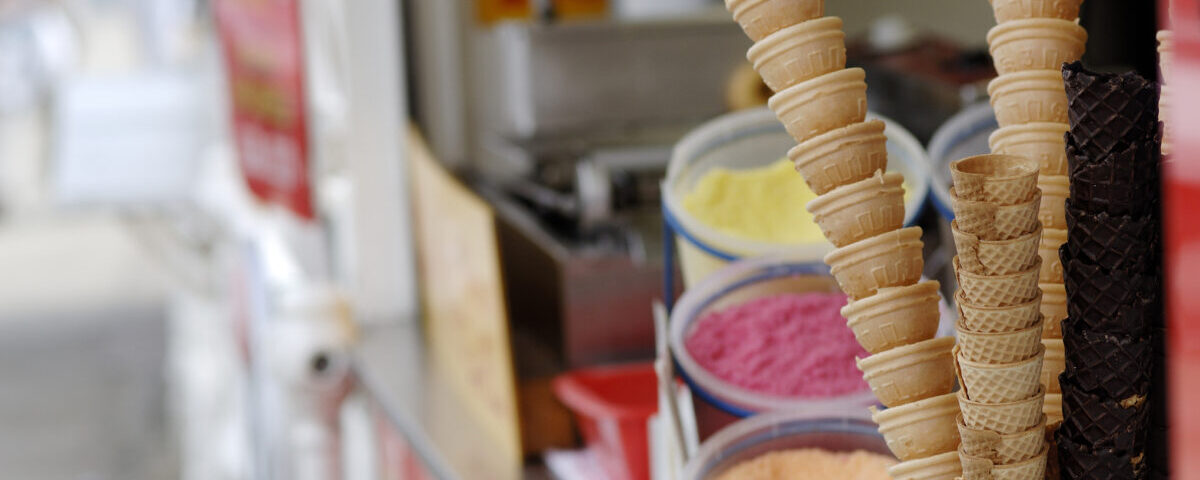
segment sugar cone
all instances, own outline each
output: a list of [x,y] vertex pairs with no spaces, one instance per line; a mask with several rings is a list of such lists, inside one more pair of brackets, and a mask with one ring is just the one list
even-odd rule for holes
[[963,298],[974,305],[989,307],[997,307],[1010,306],[1028,303],[1038,297],[1041,293],[1037,286],[1038,275],[1040,271],[1040,257],[1034,266],[1025,271],[1011,274],[990,276],[971,273],[960,268],[957,256],[953,261],[956,275]]
[[1045,446],[1045,434],[1046,428],[1044,414],[1041,422],[1026,430],[1012,434],[1000,434],[993,431],[966,426],[960,414],[956,420],[956,425],[961,438],[960,452],[965,453],[971,456],[986,459],[998,464],[1008,464],[1017,463],[1037,456]]
[[1035,324],[1040,318],[1039,310],[1041,299],[1037,298],[1025,303],[1004,307],[982,307],[973,304],[963,298],[959,290],[955,295],[955,301],[959,314],[959,322],[965,330],[984,333],[1013,331],[1023,329]]
[[997,465],[992,468],[992,478],[995,480],[1037,480],[1044,479],[1046,470],[1047,463],[1048,447],[1043,443],[1042,449],[1040,453],[1032,458],[1016,463],[1010,464]]
[[892,407],[948,393],[954,388],[953,359],[951,353],[954,343],[953,337],[941,337],[891,349],[857,361],[858,368],[864,372],[864,378],[880,401],[886,406]]
[[987,40],[994,65],[998,73],[1003,74],[1026,70],[1057,70],[1063,63],[1078,60],[1083,54],[1088,33],[1072,20],[1034,18],[1004,22],[992,28],[987,35]]
[[1038,219],[1041,196],[1041,192],[1035,192],[1034,198],[1026,202],[1009,206],[998,205],[994,203],[965,200],[959,198],[953,186],[950,191],[956,223],[961,231],[977,236],[983,240],[1002,240],[1013,239],[1031,233],[1038,228]]
[[1040,321],[1024,329],[1006,332],[984,333],[968,331],[960,320],[957,325],[957,343],[962,357],[972,362],[991,364],[1003,364],[1021,361],[1029,358],[1037,353],[1041,348],[1041,341],[1043,328]]
[[924,458],[898,463],[888,469],[888,475],[894,480],[953,480],[963,474],[958,453],[954,451],[948,452]]
[[1040,175],[1067,175],[1069,171],[1064,138],[1069,124],[1064,123],[1031,123],[1014,125],[998,129],[989,136],[989,147],[995,153],[1015,155],[1031,158],[1039,162]]
[[809,202],[807,208],[828,240],[836,246],[843,247],[868,238],[900,229],[904,219],[904,202],[903,175],[895,172],[885,174],[876,170],[875,174],[856,182],[837,187]]
[[1045,347],[1045,351],[1040,382],[1045,388],[1048,394],[1057,394],[1061,393],[1059,381],[1059,376],[1065,369],[1065,353],[1063,339],[1045,339],[1041,341]]
[[1066,95],[1061,75],[1057,70],[1027,70],[1001,75],[991,81],[988,86],[988,90],[998,123],[1002,127],[1039,122],[1047,122],[1063,124],[1068,122]]
[[1038,217],[1044,228],[1051,229],[1063,229],[1067,228],[1066,219],[1065,202],[1069,195],[1069,181],[1067,176],[1049,175],[1044,175],[1038,178],[1038,188],[1042,191]]
[[1004,275],[1027,270],[1035,264],[1039,253],[1038,248],[1042,233],[1040,228],[1022,236],[1009,240],[982,240],[977,236],[961,231],[958,227],[956,221],[951,221],[951,227],[961,267],[970,272],[985,275]]
[[1067,229],[1043,229],[1037,252],[1041,260],[1041,269],[1039,275],[1039,282],[1046,283],[1063,283],[1063,266],[1058,253],[1059,247],[1067,241]]
[[1011,434],[1027,430],[1040,422],[1043,414],[1042,409],[1044,397],[1044,391],[1039,388],[1038,392],[1030,397],[1018,401],[994,404],[978,402],[967,398],[965,393],[962,389],[957,393],[965,425],[975,428],[990,430],[1003,434]]
[[863,121],[867,112],[865,73],[861,68],[850,68],[829,73],[800,83],[776,93],[768,101],[768,105],[774,112],[791,136],[799,143],[832,130]]
[[1016,401],[1027,398],[1040,390],[1041,367],[1043,362],[1042,353],[1044,347],[1039,344],[1037,353],[1030,358],[1003,364],[988,364],[966,360],[956,346],[955,349],[955,368],[960,380],[961,389],[970,400],[992,404]]
[[951,175],[956,193],[960,199],[994,203],[1001,205],[1011,205],[1023,203],[1032,198],[1035,192],[1038,172],[1037,163],[1031,159],[1009,155],[995,154],[985,154],[965,158],[950,163]]
[[837,249],[827,255],[824,260],[831,268],[831,272],[844,292],[854,299],[861,299],[872,295],[882,288],[910,285],[919,281],[923,268],[923,243],[921,239],[922,231],[920,227],[909,227],[880,234]]
[[885,125],[881,120],[868,120],[836,129],[803,142],[789,150],[788,156],[793,162],[797,170],[816,194],[822,195],[838,186],[851,184],[870,177],[878,171],[886,171],[888,158],[886,146]]
[[1043,338],[1062,338],[1062,330],[1061,323],[1068,315],[1067,299],[1064,284],[1059,283],[1055,284],[1039,284],[1039,288],[1043,293],[1039,310],[1044,318],[1044,327]]
[[849,327],[854,333],[858,341],[868,352],[879,353],[892,348],[915,343],[933,338],[937,330],[940,318],[938,289],[941,285],[936,281],[925,281],[909,286],[882,288],[873,296],[850,302],[840,310]]
[[1032,18],[1055,18],[1067,20],[1073,20],[1078,17],[1082,0],[1031,1],[1027,0],[989,0],[992,5],[997,24],[1016,20]]
[[872,418],[879,426],[879,431],[884,437],[890,450],[901,461],[912,460],[954,450],[960,444],[955,419],[960,416],[956,394],[950,393],[879,411],[872,407]]
[[844,69],[846,62],[846,51],[841,19],[836,17],[824,17],[798,23],[778,30],[752,45],[748,51],[747,56],[768,87],[775,91],[780,91],[799,83],[825,74]]
[[725,4],[728,9],[747,35],[755,42],[762,40],[770,34],[783,28],[824,16],[824,0],[726,0]]

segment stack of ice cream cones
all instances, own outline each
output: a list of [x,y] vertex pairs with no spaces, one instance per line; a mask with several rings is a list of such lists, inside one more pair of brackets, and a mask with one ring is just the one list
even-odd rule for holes
[[873,414],[891,450],[902,461],[891,472],[895,478],[936,480],[957,478],[961,471],[955,451],[959,442],[955,419],[960,411],[954,395],[953,338],[934,338],[939,318],[938,282],[921,280],[923,266],[921,228],[903,228],[903,175],[887,172],[887,152],[883,121],[867,120],[865,71],[858,68],[847,69],[841,19],[824,16],[823,0],[726,0],[726,6],[754,43],[746,55],[773,93],[768,104],[798,144],[787,153],[817,198],[807,206],[827,239],[838,248],[824,259],[842,290],[851,298],[842,312],[861,345],[873,355],[858,362],[870,387],[887,409]]
[[1066,206],[1068,238],[1060,253],[1064,269],[1069,318],[1062,323],[1066,369],[1060,377],[1064,421],[1055,436],[1062,478],[1166,478],[1166,422],[1162,399],[1165,395],[1161,285],[1162,281],[1160,223],[1158,94],[1155,83],[1132,73],[1118,75],[1089,73],[1078,62],[1062,67],[1070,111],[1070,129],[1067,136],[1067,153],[1070,172],[1070,196]]
[[1060,344],[1042,342],[1045,318],[1040,312],[1041,292],[1037,285],[1042,268],[1039,247],[1043,229],[1036,215],[1042,199],[1037,185],[1038,162],[1030,157],[994,154],[966,158],[950,164],[954,186],[951,191],[956,220],[950,224],[958,254],[953,261],[959,285],[955,300],[959,310],[958,344],[954,349],[955,370],[961,387],[957,395],[961,412],[956,422],[961,438],[959,453],[965,480],[1011,479],[1043,480],[1049,453],[1044,405],[1043,366],[1049,348],[1061,353]]

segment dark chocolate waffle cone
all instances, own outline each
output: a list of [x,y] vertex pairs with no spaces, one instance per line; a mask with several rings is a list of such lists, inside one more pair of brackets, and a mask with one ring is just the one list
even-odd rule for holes
[[1163,315],[1162,303],[1156,292],[1136,295],[1132,304],[1120,305],[1114,308],[1108,304],[1100,305],[1093,303],[1072,302],[1068,299],[1067,312],[1069,317],[1078,319],[1083,327],[1093,331],[1110,333],[1129,336],[1140,336],[1146,333],[1150,324]]
[[1111,335],[1082,328],[1075,318],[1068,318],[1063,321],[1063,338],[1065,350],[1065,370],[1072,379],[1073,383],[1086,391],[1093,392],[1111,398],[1124,398],[1140,393],[1145,393],[1144,386],[1149,384],[1153,358],[1150,338],[1138,338]]
[[1144,451],[1126,452],[1110,449],[1094,449],[1069,437],[1063,429],[1059,429],[1055,436],[1062,479],[1112,480],[1128,480],[1145,478],[1148,469]]
[[1091,72],[1083,68],[1079,61],[1062,66],[1063,75],[1068,101],[1069,134],[1084,153],[1095,158],[1123,148],[1130,143],[1142,141],[1153,136],[1158,129],[1158,95],[1156,83],[1131,72],[1117,75]]
[[1151,469],[1166,472],[1169,468],[1169,456],[1168,429],[1164,426],[1151,425],[1149,431],[1147,442],[1147,461]]
[[1115,269],[1157,269],[1157,253],[1159,249],[1160,236],[1157,222],[1150,216],[1138,217],[1112,215],[1102,212],[1088,212],[1081,209],[1069,199],[1066,204],[1066,219],[1068,235],[1067,245],[1071,255],[1076,258]]
[[1097,448],[1106,448],[1124,451],[1136,451],[1145,449],[1149,426],[1149,409],[1148,398],[1145,392],[1121,398],[1116,398],[1096,395],[1082,390],[1078,385],[1070,381],[1069,375],[1064,374],[1060,380],[1063,392],[1063,406],[1064,420],[1061,428],[1067,436],[1084,444]]
[[1161,160],[1160,144],[1161,134],[1156,134],[1153,138],[1143,142],[1132,142],[1121,149],[1104,155],[1094,156],[1083,152],[1070,135],[1065,135],[1066,156],[1068,164],[1068,174],[1073,182],[1077,179],[1101,183],[1149,184],[1159,182],[1160,176],[1159,164]]
[[[1064,271],[1064,281],[1068,302],[1068,313],[1084,326],[1095,330],[1116,333],[1136,334],[1144,331],[1148,328],[1146,315],[1138,315],[1138,310],[1124,315],[1121,308],[1148,307],[1145,302],[1160,298],[1160,284],[1157,272],[1143,272],[1141,267],[1134,269],[1107,269],[1082,259],[1074,258],[1068,246],[1064,245],[1059,251]],[[1076,311],[1071,311],[1072,306],[1076,307]]]

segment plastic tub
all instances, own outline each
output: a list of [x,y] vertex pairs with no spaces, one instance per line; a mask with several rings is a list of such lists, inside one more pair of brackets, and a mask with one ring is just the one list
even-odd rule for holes
[[805,411],[777,412],[756,416],[731,425],[704,442],[685,466],[682,480],[700,480],[711,478],[740,463],[773,451],[802,448],[818,448],[838,452],[861,450],[891,456],[883,437],[878,434],[876,426],[864,412],[849,411],[843,408],[830,410],[809,409]]
[[865,411],[868,406],[877,404],[875,396],[865,385],[862,391],[835,397],[804,399],[774,396],[751,391],[725,382],[702,368],[688,351],[685,342],[692,332],[694,323],[710,310],[716,310],[740,304],[756,298],[788,292],[839,292],[836,282],[825,264],[808,262],[802,256],[785,254],[746,260],[728,266],[686,292],[672,311],[670,319],[670,344],[680,375],[689,386],[693,399],[698,433],[702,439],[737,420],[760,412],[856,409]]
[[650,478],[647,427],[647,419],[656,412],[658,404],[657,379],[653,364],[645,363],[611,367],[601,367],[571,371],[556,378],[553,383],[555,395],[574,413],[585,442],[610,478],[642,480]]
[[[695,284],[732,260],[775,252],[784,252],[816,262],[833,248],[827,241],[798,245],[777,244],[743,239],[702,224],[682,207],[683,198],[709,170],[714,168],[745,169],[761,167],[785,158],[788,150],[796,144],[771,111],[765,107],[723,115],[710,121],[689,133],[675,145],[662,190],[664,218],[669,232],[676,234],[680,265],[687,287]],[[905,226],[912,225],[927,199],[930,179],[929,162],[922,146],[906,129],[886,118],[868,113],[868,119],[875,118],[885,121],[890,170],[903,173],[912,192],[906,203]],[[673,264],[668,264],[667,275],[673,273]],[[675,261],[668,250],[668,262]],[[668,241],[664,244],[669,248],[673,242]]]

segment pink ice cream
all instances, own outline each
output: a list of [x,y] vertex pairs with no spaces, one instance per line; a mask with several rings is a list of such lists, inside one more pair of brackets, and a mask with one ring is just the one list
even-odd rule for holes
[[707,314],[700,319],[686,343],[687,349],[701,367],[723,380],[748,390],[776,396],[793,397],[827,397],[862,391],[868,388],[855,364],[855,359],[867,356],[867,352],[859,345],[840,314],[840,308],[846,304],[848,298],[842,293],[807,293],[803,294],[783,294],[758,298],[742,304]]

